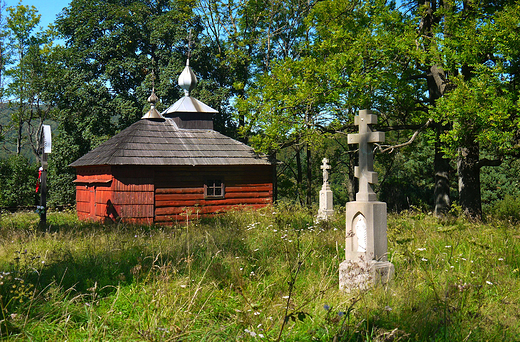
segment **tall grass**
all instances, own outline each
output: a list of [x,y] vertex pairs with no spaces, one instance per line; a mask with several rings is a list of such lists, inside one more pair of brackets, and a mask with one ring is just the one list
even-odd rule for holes
[[418,211],[390,216],[388,230],[390,258],[396,268],[395,280],[389,287],[377,287],[365,292],[344,293],[338,290],[338,265],[344,258],[344,219],[341,212],[330,222],[315,224],[312,211],[288,206],[278,206],[256,211],[242,211],[176,226],[101,225],[76,221],[74,213],[48,213],[48,231],[38,231],[38,216],[30,213],[2,215],[0,235],[0,329],[2,336],[10,340],[105,341],[374,341],[494,341],[517,340],[520,335],[520,226],[500,221],[480,225],[455,218],[439,220]]

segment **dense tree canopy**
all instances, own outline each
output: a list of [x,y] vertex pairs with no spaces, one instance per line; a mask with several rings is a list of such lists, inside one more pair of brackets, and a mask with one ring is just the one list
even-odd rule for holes
[[[159,109],[174,102],[181,94],[175,82],[190,52],[190,64],[202,80],[194,95],[220,111],[215,127],[232,137],[237,133],[259,150],[275,156],[284,163],[279,167],[280,194],[311,204],[320,182],[315,176],[321,157],[329,157],[337,174],[332,176],[341,202],[352,198],[356,188],[352,173],[356,151],[346,143],[346,134],[354,129],[351,121],[359,109],[370,108],[380,113],[378,128],[387,132],[387,142],[380,147],[376,167],[380,175],[382,200],[388,199],[397,210],[413,204],[430,206],[438,215],[448,210],[456,197],[465,213],[476,218],[482,217],[480,171],[491,172],[486,166],[499,165],[518,156],[520,132],[518,74],[520,61],[520,5],[512,1],[479,2],[454,0],[446,1],[327,0],[323,1],[277,0],[156,0],[78,0],[71,3],[56,20],[53,31],[33,31],[39,17],[34,9],[20,5],[8,11],[7,26],[2,27],[2,36],[16,43],[2,73],[7,72],[6,93],[15,106],[9,130],[14,130],[36,119],[54,118],[59,126],[50,180],[54,185],[55,200],[73,201],[71,182],[74,176],[68,164],[98,144],[139,119],[147,109],[146,100],[153,85],[160,100]],[[26,115],[26,108],[36,105],[38,115]],[[63,45],[49,44],[55,35],[64,41]]]

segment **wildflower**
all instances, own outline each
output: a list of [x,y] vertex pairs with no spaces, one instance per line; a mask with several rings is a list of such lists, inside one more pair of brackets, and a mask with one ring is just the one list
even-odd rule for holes
[[326,304],[322,307],[327,311],[330,310],[330,306]]
[[445,248],[451,248],[453,246],[450,245],[446,245]]
[[257,335],[261,338],[264,338],[264,335],[260,333]]
[[288,299],[290,297],[288,296],[283,296],[282,298],[284,299]]
[[256,332],[252,331],[249,332],[249,333],[252,337],[256,337],[257,336]]
[[345,312],[341,311],[339,311],[338,314],[339,317],[341,317],[345,315]]
[[388,311],[389,312],[393,310],[390,306],[386,305],[388,306],[385,306],[384,310]]
[[257,311],[253,313],[255,316],[260,315],[260,312]]
[[417,248],[417,251],[424,251],[427,249],[425,248]]
[[486,281],[486,284],[491,285],[493,285],[493,283],[489,281]]
[[502,258],[498,258],[499,261],[503,261],[505,259]]
[[427,261],[429,260],[423,257],[421,260],[423,261]]

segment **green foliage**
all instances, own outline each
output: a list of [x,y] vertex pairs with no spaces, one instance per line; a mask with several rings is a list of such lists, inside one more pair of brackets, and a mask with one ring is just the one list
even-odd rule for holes
[[48,96],[47,87],[53,71],[49,64],[49,58],[52,48],[52,40],[53,34],[52,30],[40,31],[38,27],[40,16],[34,6],[25,6],[20,3],[17,7],[7,7],[8,16],[6,20],[5,36],[9,41],[9,50],[5,52],[9,58],[5,60],[7,68],[5,72],[7,86],[3,95],[9,96],[9,102],[12,108],[10,128],[14,133],[16,141],[16,153],[21,154],[24,143],[28,145],[34,155],[39,147],[36,137],[38,130],[45,119],[49,118],[51,101],[47,101]]
[[379,200],[387,203],[388,210],[396,212],[400,212],[408,209],[412,206],[418,207],[424,210],[428,210],[433,207],[433,188],[434,182],[433,177],[434,173],[433,168],[433,158],[434,152],[424,139],[420,139],[414,148],[404,148],[394,151],[390,154],[377,154],[377,164],[380,180],[377,188],[378,192]]
[[516,223],[520,222],[520,197],[516,196],[506,195],[504,199],[496,202],[493,206],[490,211],[490,216],[494,218],[504,220],[508,220]]
[[30,164],[26,157],[18,155],[13,155],[6,159],[0,159],[0,206],[12,207],[34,205],[36,201],[36,194],[35,190],[38,173],[38,166]]
[[520,197],[520,160],[513,158],[506,158],[500,166],[483,168],[481,173],[483,210],[486,213],[498,202],[505,199],[506,196],[516,197]]

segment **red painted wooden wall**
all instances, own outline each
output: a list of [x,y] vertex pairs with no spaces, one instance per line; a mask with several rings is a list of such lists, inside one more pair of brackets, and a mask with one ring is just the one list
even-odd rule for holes
[[[209,215],[244,206],[256,208],[263,207],[273,202],[273,166],[176,167],[102,166],[77,168],[76,193],[78,217],[83,220],[114,221],[121,219],[126,222],[150,224],[154,222],[165,224],[186,220],[188,216],[197,217]],[[224,182],[225,190],[225,198],[204,198],[204,183],[209,179],[218,179]]]
[[[273,203],[273,166],[234,166],[218,167],[212,166],[210,167],[185,167],[156,169],[155,188],[155,223],[165,223],[175,221],[185,220],[188,213],[193,217],[217,213],[242,206],[257,208]],[[224,182],[225,198],[204,198],[204,182],[209,179],[218,179]]]

